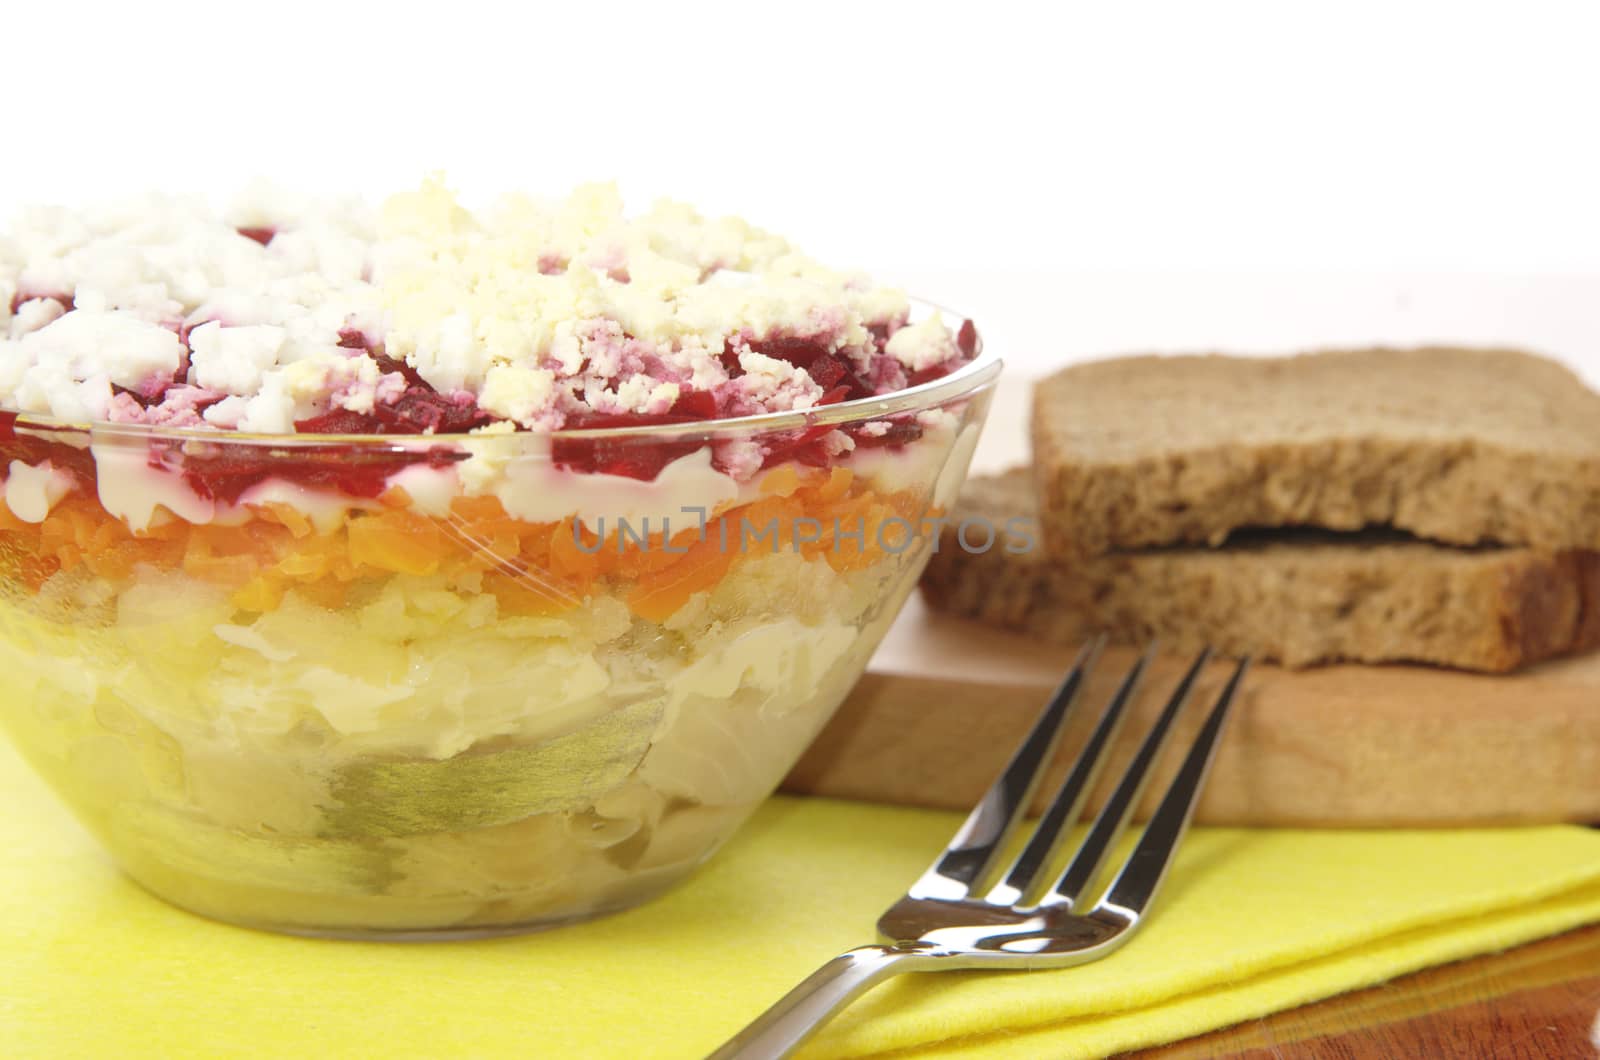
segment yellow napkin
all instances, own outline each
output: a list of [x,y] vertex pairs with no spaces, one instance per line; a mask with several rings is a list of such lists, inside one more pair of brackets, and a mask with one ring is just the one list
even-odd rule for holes
[[[957,815],[814,800],[774,799],[720,857],[680,889],[649,906],[595,922],[512,939],[465,943],[371,944],[292,939],[217,925],[169,907],[125,881],[7,747],[0,750],[0,1056],[378,1056],[697,1057],[707,1052],[829,956],[872,939],[872,922],[946,841]],[[1050,972],[944,974],[894,979],[846,1011],[806,1053],[836,1057],[906,1049],[911,1056],[1087,1057],[1187,1036],[1435,963],[1503,947],[1600,919],[1600,832],[1554,827],[1456,832],[1329,832],[1198,830],[1189,837],[1153,921],[1126,949],[1093,966]]]

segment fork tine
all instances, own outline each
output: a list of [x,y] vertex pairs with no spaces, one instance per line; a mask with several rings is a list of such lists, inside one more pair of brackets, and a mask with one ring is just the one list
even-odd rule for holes
[[1096,907],[1096,911],[1105,910],[1136,924],[1158,889],[1178,845],[1188,827],[1240,684],[1250,664],[1248,656],[1238,664],[1136,847]]
[[1139,748],[1122,779],[1095,820],[1086,839],[1045,901],[1049,904],[1061,904],[1071,911],[1084,895],[1098,874],[1110,850],[1123,833],[1151,775],[1151,767],[1165,742],[1174,720],[1186,702],[1199,675],[1210,658],[1210,648],[1201,651],[1177,687],[1157,721]]
[[1045,881],[1044,869],[1057,861],[1067,838],[1080,816],[1084,805],[1109,757],[1109,750],[1127,714],[1126,707],[1136,694],[1145,672],[1157,649],[1153,642],[1139,657],[1123,679],[1101,716],[1092,734],[1078,755],[1031,838],[1007,875],[1004,883],[988,896],[990,901],[1011,904],[1038,896],[1030,893]]
[[987,889],[979,886],[990,873],[997,858],[1032,798],[1064,729],[1064,723],[1104,643],[1103,636],[1083,646],[1072,667],[1005,768],[965,820],[942,855],[909,892],[916,897],[963,898]]

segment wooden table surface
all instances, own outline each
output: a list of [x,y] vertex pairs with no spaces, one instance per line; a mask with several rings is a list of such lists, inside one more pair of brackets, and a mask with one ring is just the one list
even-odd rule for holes
[[1348,994],[1166,1046],[1122,1055],[1127,1060],[1198,1060],[1202,1058],[1247,1058],[1251,1060],[1315,1060],[1492,1058],[1496,1060],[1561,1060],[1600,1057],[1600,926],[1591,926],[1501,953],[1429,969],[1377,987]]

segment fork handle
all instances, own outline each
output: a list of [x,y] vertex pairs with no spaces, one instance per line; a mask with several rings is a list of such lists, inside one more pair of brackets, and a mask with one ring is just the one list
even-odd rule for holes
[[915,952],[878,944],[851,950],[829,961],[794,988],[742,1031],[709,1056],[707,1060],[775,1060],[787,1056],[839,1010],[862,993],[905,968],[900,966]]

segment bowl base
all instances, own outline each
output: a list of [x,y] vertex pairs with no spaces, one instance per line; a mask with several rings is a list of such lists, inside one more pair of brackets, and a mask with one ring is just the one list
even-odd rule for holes
[[[234,927],[280,935],[329,940],[376,942],[441,942],[480,940],[532,934],[620,913],[652,901],[690,877],[704,858],[692,865],[675,866],[673,872],[638,881],[623,892],[585,909],[505,922],[417,923],[361,924],[356,913],[338,899],[330,899],[325,910],[327,922],[316,923],[318,899],[313,896],[294,896],[293,905],[305,919],[291,920],[241,913],[234,894],[226,894],[223,901],[208,901],[209,882],[190,877],[178,878],[159,872],[151,874],[123,866],[124,875],[156,899],[187,914]],[[373,919],[382,921],[382,913],[375,911]]]
[[335,941],[412,943],[471,941],[529,935],[622,913],[649,899],[642,898],[636,902],[564,917],[500,925],[479,925],[454,928],[388,929],[365,929],[338,927],[323,928],[255,922],[220,917],[179,906],[183,911],[235,927],[281,935]]

